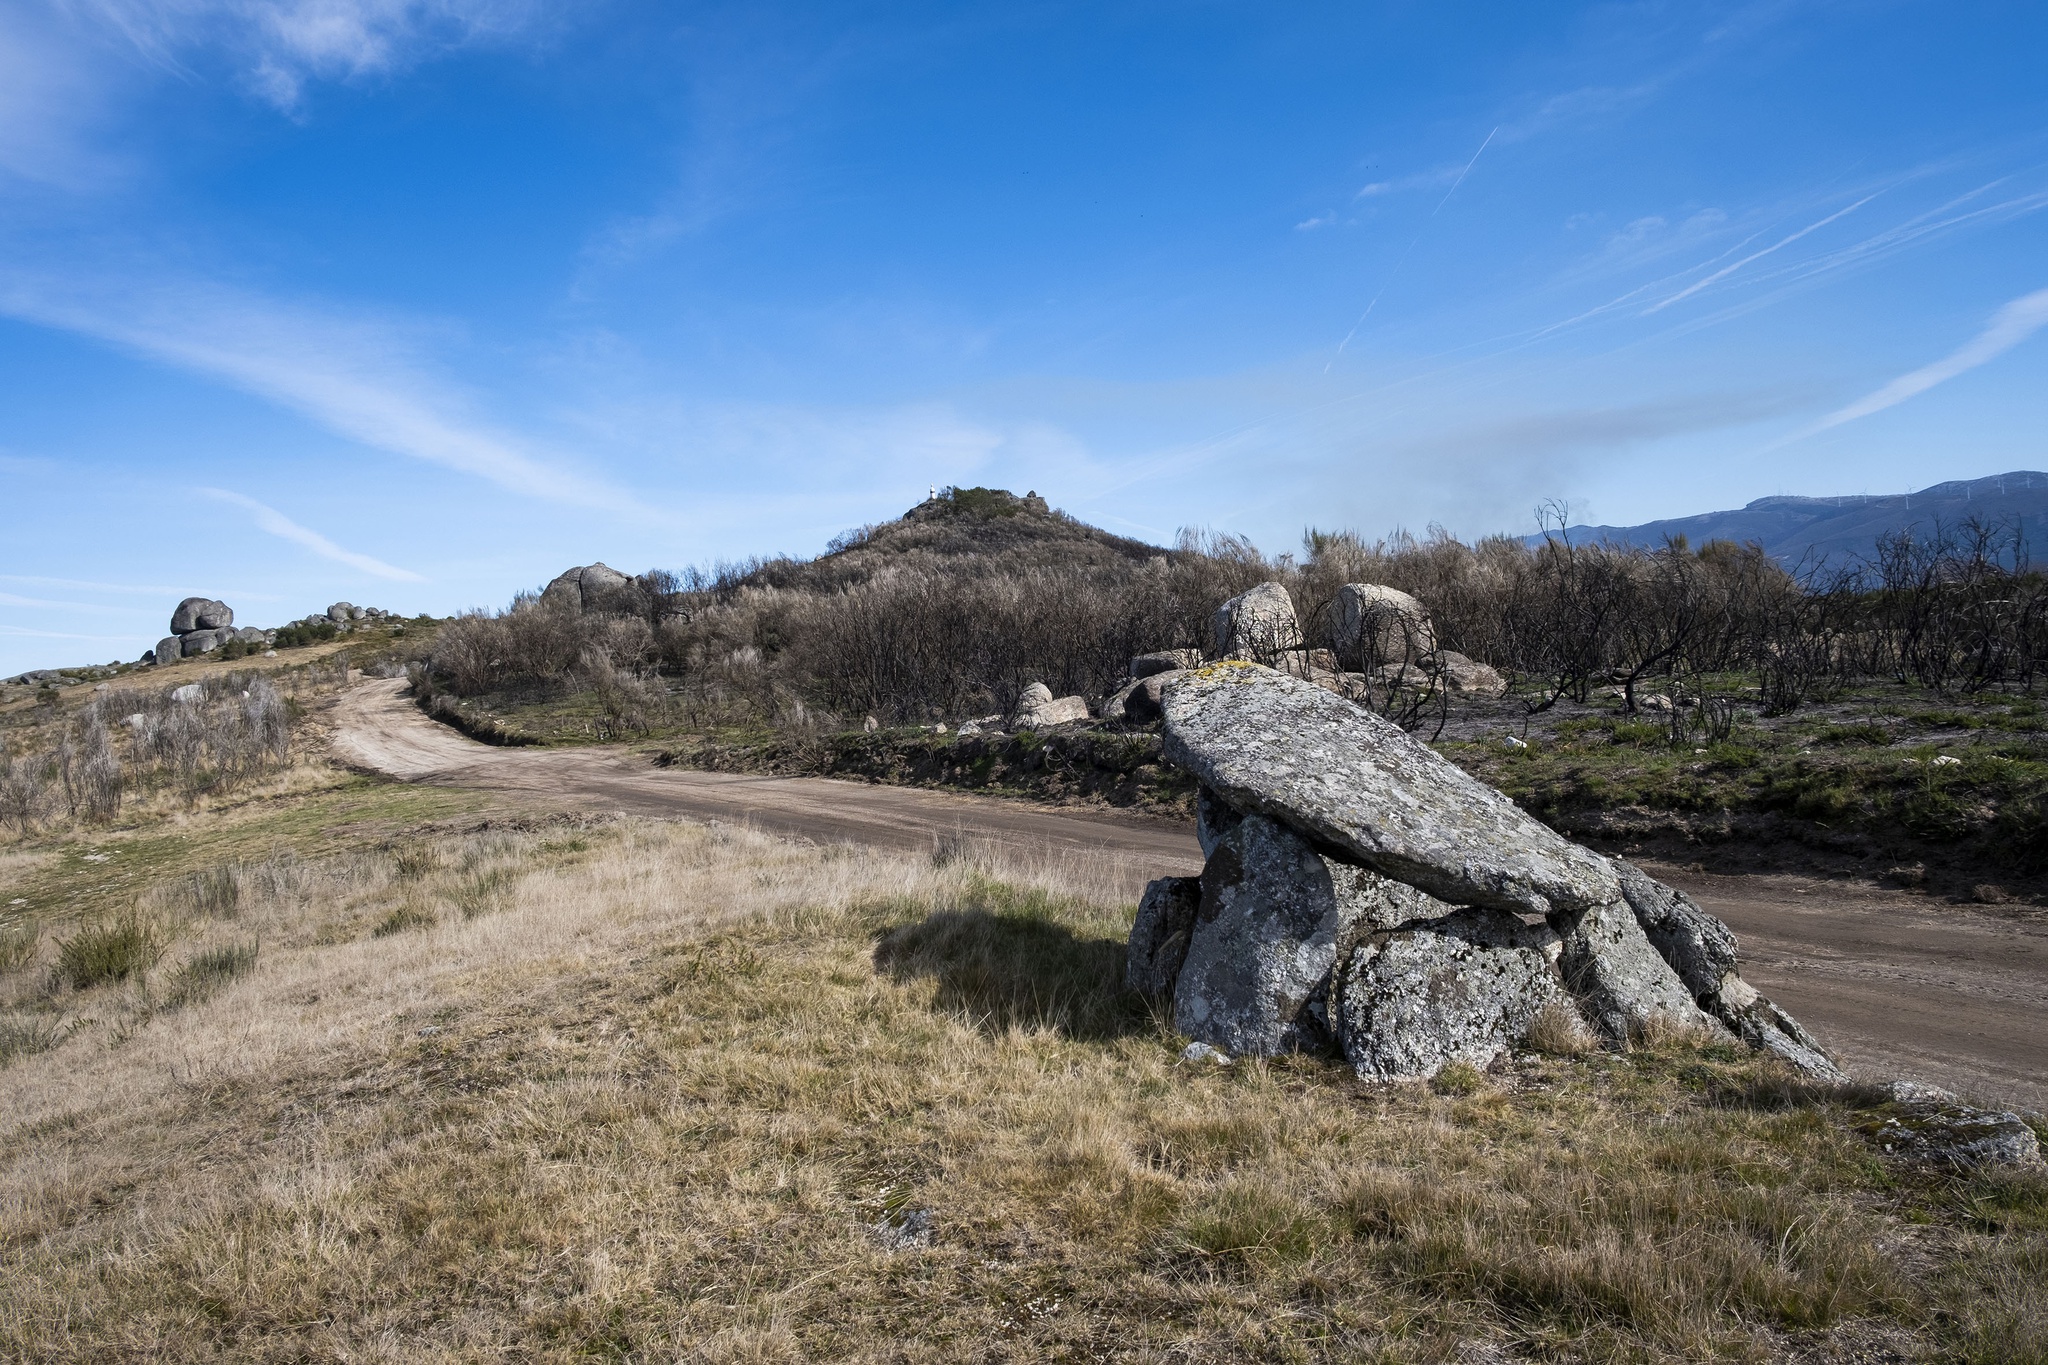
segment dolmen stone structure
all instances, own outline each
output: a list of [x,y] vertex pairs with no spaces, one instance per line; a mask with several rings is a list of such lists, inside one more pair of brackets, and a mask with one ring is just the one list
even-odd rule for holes
[[1816,1039],[1741,978],[1733,933],[1685,896],[1631,866],[1568,841],[1395,726],[1323,687],[1250,662],[1228,661],[1177,673],[1162,695],[1164,755],[1200,781],[1198,832],[1207,861],[1201,877],[1157,879],[1146,889],[1129,942],[1127,984],[1170,1001],[1177,1030],[1231,1056],[1303,1051],[1340,1053],[1363,1079],[1426,1079],[1454,1061],[1484,1067],[1562,1019],[1616,1046],[1662,1027],[1736,1037],[1817,1077],[1844,1078]]

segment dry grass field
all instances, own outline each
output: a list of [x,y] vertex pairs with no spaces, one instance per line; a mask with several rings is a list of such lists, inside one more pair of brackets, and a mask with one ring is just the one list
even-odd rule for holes
[[[2042,1360],[2048,1351],[2048,1182],[1901,1171],[1857,1133],[1856,1093],[1814,1091],[1749,1055],[1675,1040],[1626,1055],[1525,1056],[1495,1074],[1450,1073],[1434,1087],[1370,1088],[1313,1059],[1194,1067],[1144,1002],[1116,989],[1129,913],[1102,867],[1000,865],[970,848],[927,859],[789,844],[737,829],[615,820],[518,820],[448,793],[353,783],[185,825],[178,869],[77,901],[0,975],[11,1050],[0,1076],[0,1357],[25,1360],[1578,1360]],[[170,855],[137,833],[92,865],[77,843],[11,850],[0,875],[50,896],[81,868]]]

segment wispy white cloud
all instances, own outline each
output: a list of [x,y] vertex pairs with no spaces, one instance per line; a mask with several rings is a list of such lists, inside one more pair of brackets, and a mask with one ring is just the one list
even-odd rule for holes
[[542,0],[90,0],[73,6],[128,42],[136,52],[158,65],[180,69],[196,49],[232,52],[250,86],[263,98],[288,111],[298,104],[307,80],[349,78],[401,69],[434,53],[474,43],[504,40],[530,30],[550,9]]
[[130,635],[108,636],[34,630],[0,624],[0,635],[13,637],[68,640],[119,644],[132,644],[136,637]]
[[[1651,316],[1684,297],[1696,296],[1741,270],[1747,298],[1693,318],[1680,331],[1718,325],[1783,300],[1789,292],[1936,242],[1955,233],[2019,219],[2048,208],[2048,191],[2024,191],[1987,203],[1978,202],[2009,181],[2002,179],[1988,182],[1847,244],[1816,251],[1790,252],[1766,268],[1744,269],[1843,215],[1841,209],[1757,252],[1749,248],[1768,237],[1770,229],[1757,227],[1755,212],[1734,218],[1718,208],[1693,213],[1666,233],[1657,215],[1639,219],[1606,240],[1601,251],[1583,259],[1564,279],[1591,278],[1646,265],[1725,232],[1736,237],[1732,243],[1709,257],[1642,282],[1609,299],[1514,339],[1518,346],[1607,318]],[[1852,210],[1917,178],[1947,169],[1938,163],[1893,176],[1849,206]],[[1788,210],[1774,207],[1772,217],[1782,217]]]
[[92,581],[31,575],[0,574],[0,582],[5,582],[118,594],[155,596],[176,592],[177,589],[160,585],[110,584]]
[[200,83],[216,72],[286,113],[299,109],[309,81],[358,79],[402,70],[460,47],[528,39],[570,16],[571,10],[544,0],[10,0],[0,8],[0,175],[70,194],[103,189],[134,169],[131,157],[111,128],[123,106],[153,80]]
[[1428,189],[1452,184],[1459,178],[1464,168],[1463,163],[1452,163],[1388,180],[1372,182],[1361,187],[1354,195],[1354,200],[1380,197],[1422,189]]
[[1897,378],[1864,397],[1827,415],[1798,434],[1805,437],[1889,409],[1994,359],[2027,340],[2048,323],[2048,288],[2014,299],[1998,310],[1978,336],[1946,357]]
[[123,158],[100,145],[93,132],[106,110],[108,86],[114,78],[105,59],[66,28],[61,15],[34,4],[10,5],[0,23],[0,175],[48,189],[77,193],[112,177]]
[[1295,231],[1311,231],[1334,224],[1337,220],[1337,215],[1333,212],[1326,212],[1301,221],[1295,224]]
[[1807,258],[1791,261],[1755,277],[1757,283],[1797,282],[1867,265],[1912,248],[1925,245],[1963,229],[2008,222],[2048,209],[2048,191],[2031,191],[1965,210],[1961,206],[1998,187],[2003,181],[1995,181],[1844,247]]
[[278,511],[246,495],[218,488],[201,488],[200,493],[242,508],[253,514],[257,526],[265,532],[300,545],[321,556],[387,580],[417,582],[425,581],[420,574],[393,566],[370,556],[347,550],[320,534],[291,520]]
[[408,330],[380,321],[327,313],[205,283],[156,283],[130,278],[77,282],[77,272],[0,271],[0,313],[96,338],[228,383],[289,408],[352,440],[477,476],[516,493],[646,519],[647,505],[591,475],[539,456],[469,415],[463,395],[431,378],[435,368]]
[[38,609],[76,611],[105,613],[120,610],[104,605],[25,597],[0,591],[0,605]]

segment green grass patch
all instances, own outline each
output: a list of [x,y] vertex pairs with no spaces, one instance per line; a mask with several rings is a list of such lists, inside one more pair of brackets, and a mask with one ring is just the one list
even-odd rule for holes
[[72,1030],[58,1020],[22,1015],[0,1016],[0,1068],[18,1059],[50,1051],[59,1045]]
[[439,921],[431,910],[415,902],[408,901],[393,908],[372,927],[372,937],[386,937],[414,930],[430,927]]
[[0,926],[0,973],[18,971],[30,964],[34,959],[40,944],[41,931],[39,925],[32,921]]
[[76,990],[142,977],[158,963],[169,945],[169,935],[163,926],[131,909],[123,914],[101,922],[83,926],[67,939],[60,940],[53,972],[57,981]]
[[247,944],[227,944],[199,950],[177,967],[165,985],[165,1002],[172,1007],[184,1007],[202,1002],[236,979],[254,970],[258,960],[259,946],[252,942]]

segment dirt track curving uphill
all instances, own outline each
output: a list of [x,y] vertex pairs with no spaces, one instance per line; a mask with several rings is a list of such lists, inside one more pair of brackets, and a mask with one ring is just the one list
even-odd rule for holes
[[[2036,919],[1994,916],[1898,892],[1795,876],[1717,876],[1652,864],[1652,874],[1691,893],[1742,937],[1746,977],[1818,1033],[1852,1071],[1874,1077],[1901,1075],[1948,1086],[1980,1099],[2048,1110],[2048,926]],[[1131,894],[1150,876],[1199,871],[1201,857],[1191,829],[1135,816],[1048,808],[1005,799],[818,779],[765,777],[658,769],[618,749],[493,748],[428,720],[403,697],[403,682],[363,682],[337,703],[335,753],[346,763],[399,779],[488,790],[547,806],[615,810],[656,816],[741,821],[798,838],[928,850],[947,840],[995,844],[1021,853],[1109,857],[1124,869]]]

